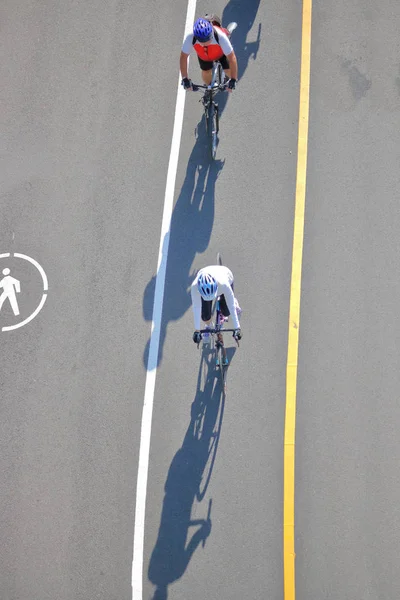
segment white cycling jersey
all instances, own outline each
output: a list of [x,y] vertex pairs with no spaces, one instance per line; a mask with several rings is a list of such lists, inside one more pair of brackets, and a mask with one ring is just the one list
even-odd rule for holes
[[224,295],[227,305],[233,321],[233,328],[238,329],[241,327],[236,313],[234,293],[231,286],[232,286],[234,280],[232,272],[226,266],[213,265],[204,268],[199,271],[191,286],[192,310],[193,308],[195,330],[201,330],[201,296],[197,286],[199,276],[203,273],[208,273],[216,280],[218,287],[217,292],[217,296]]
[[[233,49],[232,45],[227,35],[222,31],[218,28],[218,44],[213,33],[212,38],[213,43],[220,46],[225,56],[227,56],[232,53]],[[193,33],[189,33],[185,38],[182,47],[182,52],[186,54],[190,54],[194,50],[193,41]]]

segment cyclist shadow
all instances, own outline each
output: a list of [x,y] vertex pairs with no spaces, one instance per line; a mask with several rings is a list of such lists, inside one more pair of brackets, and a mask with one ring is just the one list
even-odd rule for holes
[[[261,23],[259,24],[257,38],[251,42],[247,42],[247,37],[254,23],[258,10],[260,4],[260,0],[246,0],[246,3],[239,0],[230,0],[225,7],[222,14],[222,23],[225,26],[231,22],[237,22],[238,26],[232,35],[231,39],[237,59],[238,63],[239,82],[241,82],[250,60],[250,58],[256,59],[260,45],[261,39]],[[220,93],[218,99],[218,103],[221,116],[228,100],[228,93]]]
[[[214,220],[215,186],[219,175],[224,165],[224,161],[218,160],[209,162],[207,148],[208,140],[205,133],[204,115],[197,128],[197,138],[189,159],[184,181],[173,211],[170,230],[163,240],[162,265],[166,270],[163,310],[161,323],[155,323],[153,331],[144,351],[144,364],[150,371],[161,362],[168,322],[177,320],[191,307],[190,287],[195,275],[191,270],[192,264],[196,255],[205,251],[209,243]],[[152,321],[154,295],[157,276],[153,276],[146,287],[143,299],[143,316],[146,321]],[[149,358],[150,343],[153,336],[160,341],[158,356]]]
[[[208,502],[207,515],[204,507],[204,518],[191,520],[192,507],[195,501],[201,502],[205,496],[213,468],[221,430],[224,410],[224,396],[220,384],[219,375],[211,361],[211,356],[203,351],[199,371],[196,395],[191,407],[191,419],[181,447],[175,455],[170,465],[165,486],[165,491],[158,537],[150,559],[147,577],[156,588],[152,600],[166,600],[168,596],[168,586],[182,577],[194,553],[202,542],[203,548],[207,538],[211,532],[211,517],[212,499]],[[190,537],[189,530],[195,526],[196,530]]]

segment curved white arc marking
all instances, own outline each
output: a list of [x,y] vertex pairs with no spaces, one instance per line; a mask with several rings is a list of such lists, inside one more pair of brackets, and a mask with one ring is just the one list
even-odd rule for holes
[[48,290],[48,283],[47,276],[44,270],[38,262],[30,257],[26,255],[18,253],[14,253],[14,256],[20,258],[24,259],[32,263],[39,271],[42,277],[44,286],[44,291],[47,292]]
[[26,319],[23,321],[12,326],[6,326],[2,328],[2,331],[10,331],[21,327],[28,323],[39,313],[43,306],[47,298],[47,293],[48,292],[44,293],[40,302],[38,306],[34,312]]

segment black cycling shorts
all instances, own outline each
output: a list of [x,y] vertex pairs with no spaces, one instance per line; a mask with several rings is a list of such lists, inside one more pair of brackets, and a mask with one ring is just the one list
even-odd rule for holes
[[[206,322],[211,320],[212,314],[212,307],[213,301],[207,301],[202,298],[201,299],[202,306],[201,313],[202,320]],[[222,294],[219,299],[220,306],[220,310],[225,317],[229,317],[230,313],[224,295]]]
[[[211,70],[213,66],[213,62],[211,61],[205,61],[199,57],[198,58],[199,64],[202,71],[207,71]],[[224,70],[228,70],[230,68],[229,66],[229,62],[225,54],[221,58],[214,62],[220,62]]]

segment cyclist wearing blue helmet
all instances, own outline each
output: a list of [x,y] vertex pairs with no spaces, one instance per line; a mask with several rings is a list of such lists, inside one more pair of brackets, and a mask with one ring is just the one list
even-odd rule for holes
[[200,331],[201,320],[205,321],[206,327],[210,326],[212,315],[212,303],[219,295],[220,301],[220,309],[226,320],[231,314],[235,331],[234,335],[236,339],[241,340],[241,334],[239,318],[241,313],[241,309],[237,300],[234,295],[234,280],[232,272],[227,267],[218,265],[213,265],[204,268],[199,271],[191,286],[191,294],[195,331],[193,335],[193,341],[198,344],[202,338]]
[[206,42],[210,40],[212,36],[213,30],[212,24],[207,20],[203,18],[196,19],[193,29],[193,34],[198,40],[202,42]]
[[182,77],[182,84],[186,90],[192,89],[192,83],[188,76],[188,57],[192,50],[196,52],[200,66],[204,85],[210,85],[212,78],[212,69],[214,61],[219,61],[223,67],[226,75],[229,79],[228,87],[228,91],[235,89],[238,75],[237,62],[236,56],[229,38],[230,34],[229,31],[221,26],[221,20],[215,15],[207,15],[196,20],[193,29],[193,33],[188,34],[184,40],[180,57],[180,69]]

